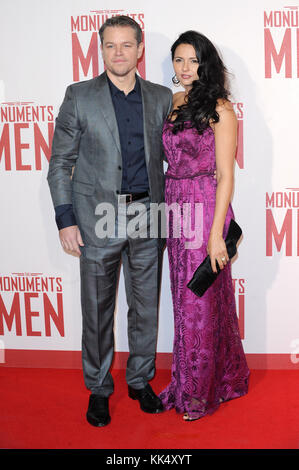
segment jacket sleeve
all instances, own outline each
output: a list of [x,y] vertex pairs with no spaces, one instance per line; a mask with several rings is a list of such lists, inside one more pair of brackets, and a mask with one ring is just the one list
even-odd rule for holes
[[72,86],[67,87],[64,100],[60,108],[56,122],[52,145],[52,150],[47,178],[54,207],[65,204],[72,204],[72,182],[71,180],[73,167],[75,167],[78,156],[78,151],[80,142],[81,132],[82,132],[78,116],[76,100]]

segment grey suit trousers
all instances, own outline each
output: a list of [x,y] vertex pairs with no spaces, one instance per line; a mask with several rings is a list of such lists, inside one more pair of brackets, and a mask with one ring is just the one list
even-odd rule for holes
[[[114,352],[114,314],[119,270],[122,261],[128,309],[128,333],[129,355],[127,365],[126,376],[127,384],[136,389],[141,389],[153,378],[155,371],[155,362],[158,314],[163,246],[160,239],[147,237],[132,238],[128,232],[125,237],[117,238],[109,238],[105,247],[81,246],[80,266],[81,284],[81,298],[83,325],[82,330],[82,354],[83,372],[85,384],[91,392],[107,397],[113,392],[114,387],[110,369]],[[150,202],[147,198],[139,201],[146,207],[147,216],[147,228],[149,228],[149,212]],[[125,219],[126,225],[133,218],[128,214]],[[116,218],[116,229],[118,230],[121,218]]]

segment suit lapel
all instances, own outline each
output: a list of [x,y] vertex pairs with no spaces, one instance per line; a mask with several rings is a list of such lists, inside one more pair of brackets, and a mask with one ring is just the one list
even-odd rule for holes
[[[95,96],[95,102],[98,103],[98,110],[103,116],[109,128],[118,150],[121,155],[121,150],[118,127],[113,104],[109,87],[107,80],[106,74],[104,71],[97,79],[96,87],[99,94],[98,99]],[[146,163],[149,164],[150,154],[150,143],[153,117],[155,116],[155,103],[151,92],[146,81],[139,77],[141,87],[141,91],[143,107],[143,117],[144,139],[144,143]]]
[[119,134],[118,127],[113,104],[109,87],[107,80],[106,74],[105,72],[99,76],[97,80],[97,88],[99,95],[99,111],[101,112],[105,119],[119,152],[121,153]]
[[143,105],[143,116],[144,138],[144,143],[146,163],[149,164],[150,154],[150,143],[152,126],[152,122],[151,118],[155,115],[155,105],[152,93],[150,91],[148,88],[147,82],[140,77],[139,77],[141,88],[142,99]]

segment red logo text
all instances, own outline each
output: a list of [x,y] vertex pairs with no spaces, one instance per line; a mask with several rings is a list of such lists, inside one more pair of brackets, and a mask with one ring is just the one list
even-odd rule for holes
[[292,256],[294,252],[299,256],[299,188],[286,188],[287,191],[268,193],[266,193],[266,256],[273,256],[274,243],[277,252],[281,251],[284,244],[285,247],[285,256]]
[[60,277],[46,277],[39,273],[12,273],[11,275],[5,276],[0,276],[0,336],[10,332],[17,336],[43,336],[50,337],[54,335],[53,331],[63,337],[65,336],[64,328],[62,280]]
[[8,102],[0,104],[0,163],[6,171],[16,170],[17,171],[23,171],[42,170],[42,160],[44,155],[48,165],[51,154],[51,147],[54,130],[54,123],[53,106],[45,105],[36,105],[32,102]]
[[283,78],[299,78],[299,23],[298,6],[287,6],[282,10],[264,11],[264,40],[265,62],[265,78],[271,78],[275,75],[283,75]]

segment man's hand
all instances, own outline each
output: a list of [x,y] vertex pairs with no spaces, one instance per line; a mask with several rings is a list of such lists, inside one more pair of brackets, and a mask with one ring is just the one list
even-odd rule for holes
[[69,254],[71,254],[75,256],[81,256],[81,252],[79,246],[84,246],[79,229],[77,225],[73,225],[62,229],[59,232],[59,236],[61,244],[64,250],[65,251]]

